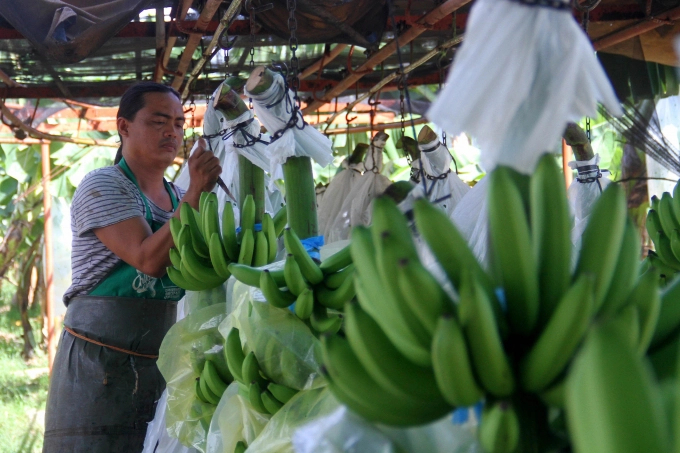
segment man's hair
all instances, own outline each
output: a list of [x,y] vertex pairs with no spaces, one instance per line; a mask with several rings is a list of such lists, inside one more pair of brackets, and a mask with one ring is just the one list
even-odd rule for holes
[[[121,98],[117,114],[117,118],[124,118],[133,122],[138,111],[145,107],[145,94],[150,93],[170,93],[174,95],[181,101],[181,96],[178,91],[171,87],[153,82],[140,82],[128,88]],[[122,137],[120,137],[121,144],[119,147],[114,160],[115,165],[122,159]]]

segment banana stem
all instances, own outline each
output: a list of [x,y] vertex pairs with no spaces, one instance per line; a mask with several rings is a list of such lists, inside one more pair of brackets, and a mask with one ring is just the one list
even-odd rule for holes
[[252,195],[254,200],[256,209],[255,214],[255,223],[261,223],[264,213],[264,198],[265,194],[264,181],[264,171],[240,154],[238,157],[239,169],[239,207],[242,209],[244,201],[247,195]]
[[289,225],[298,236],[301,239],[318,236],[318,224],[316,206],[316,196],[310,157],[290,157],[283,165],[287,216]]
[[520,429],[520,438],[518,446],[515,451],[525,453],[542,453],[548,450],[551,440],[551,435],[548,423],[548,408],[536,395],[525,393],[517,393],[513,398],[513,404],[519,419]]

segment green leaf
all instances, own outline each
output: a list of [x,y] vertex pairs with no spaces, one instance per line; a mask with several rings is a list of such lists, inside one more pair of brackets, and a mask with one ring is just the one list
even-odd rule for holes
[[3,178],[0,182],[0,205],[6,205],[12,198],[17,192],[18,185],[18,181],[14,178],[8,176]]

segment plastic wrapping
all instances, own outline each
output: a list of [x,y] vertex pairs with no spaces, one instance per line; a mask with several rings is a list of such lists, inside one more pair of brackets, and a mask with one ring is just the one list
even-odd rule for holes
[[[325,386],[324,388],[301,391],[281,408],[271,419],[260,435],[253,443],[248,445],[248,453],[294,453],[292,438],[296,430],[306,424],[329,414],[338,408],[339,403]],[[364,450],[367,452],[372,450]]]
[[319,203],[318,211],[319,231],[327,240],[331,242],[338,239],[332,233],[335,229],[334,221],[343,220],[343,216],[340,214],[343,206],[354,186],[361,176],[363,168],[363,163],[353,164],[349,164],[346,158],[342,163],[343,170],[333,178],[324,193],[322,199]]
[[577,170],[578,174],[568,189],[567,194],[571,211],[574,218],[574,223],[571,235],[572,244],[578,248],[580,245],[581,236],[588,222],[590,214],[595,203],[603,191],[611,182],[608,176],[608,170],[599,170],[600,155],[596,154],[593,158],[587,161],[575,161],[569,162],[569,167]]
[[[323,134],[311,126],[304,126],[304,119],[298,114],[296,126],[286,130],[280,138],[267,146],[267,151],[270,158],[270,173],[274,179],[282,179],[281,165],[290,157],[296,157],[309,156],[322,167],[326,167],[333,161],[332,150],[332,142]],[[272,85],[261,94],[253,94],[245,90],[245,94],[253,100],[253,107],[259,120],[271,134],[284,128],[290,119],[295,103],[292,92],[287,89],[283,76],[276,72]]]
[[231,383],[216,408],[211,423],[206,444],[206,453],[233,453],[236,445],[239,441],[243,441],[249,446],[260,434],[269,421],[270,416],[262,414],[254,410],[243,398],[238,392],[238,383]]
[[142,453],[199,453],[196,449],[184,446],[180,443],[178,439],[169,436],[165,425],[165,415],[167,403],[167,391],[164,391],[158,402],[154,420],[148,425],[147,432]]
[[[253,351],[263,372],[271,381],[299,390],[315,388],[325,385],[325,380],[320,372],[321,354],[320,343],[306,324],[289,310],[272,307],[265,299],[260,290],[237,282],[234,287],[233,301],[234,309],[233,316],[229,316],[218,328],[225,338],[233,326],[237,327],[247,348]],[[270,269],[282,268],[284,262],[280,261],[266,267]]]
[[372,217],[372,203],[373,199],[383,193],[391,183],[387,177],[381,174],[383,161],[383,148],[371,145],[364,160],[365,171],[362,175],[355,177],[351,189],[346,196],[340,209],[333,220],[326,219],[326,227],[324,231],[324,238],[327,243],[348,239],[352,227],[359,225],[370,225]]
[[[446,84],[427,113],[428,118],[454,136],[466,131],[478,140],[482,154],[482,165],[489,173],[498,165],[507,165],[525,173],[533,169],[541,154],[557,145],[568,122],[596,114],[597,100],[601,101],[612,114],[619,115],[622,110],[606,75],[596,58],[591,44],[572,16],[570,7],[562,10],[551,7],[526,5],[513,0],[477,0],[472,7],[467,25],[465,40],[457,54]],[[567,7],[569,0],[559,0]]]
[[485,177],[468,191],[459,202],[450,217],[463,236],[465,237],[469,246],[474,254],[481,263],[486,263],[486,257],[488,246],[487,240],[488,236],[487,198],[488,188],[488,179]]
[[428,194],[428,199],[434,202],[438,200],[437,204],[450,216],[459,202],[470,189],[468,185],[460,179],[456,173],[450,169],[453,160],[447,148],[438,139],[430,143],[419,146],[421,153],[421,158],[413,162],[411,166],[417,170],[421,181],[419,185],[423,186],[420,164],[422,161],[422,170],[425,174],[425,178]]
[[[270,161],[266,143],[257,142],[251,146],[240,148],[234,144],[242,145],[248,143],[246,133],[256,137],[260,135],[260,124],[254,116],[252,110],[248,110],[235,119],[229,120],[220,112],[213,107],[212,102],[208,102],[207,108],[204,116],[204,135],[208,136],[217,134],[222,131],[227,131],[224,136],[219,135],[212,138],[206,138],[209,142],[209,146],[220,161],[222,168],[221,177],[235,199],[239,201],[239,183],[238,154],[242,155],[255,165],[267,172],[270,170]],[[270,184],[270,176],[265,172],[265,187],[267,191],[265,199],[265,210],[273,216],[283,206],[283,197],[274,184]],[[239,221],[238,203],[233,200],[222,190],[215,188],[218,198],[219,213],[220,217],[225,202],[229,201],[236,205],[234,209],[237,225]],[[188,165],[184,165],[174,184],[188,190],[190,179]],[[238,131],[229,136],[235,127],[251,120],[253,120],[242,128],[245,133]],[[263,134],[262,139],[268,143],[269,136]],[[193,154],[197,146],[197,142],[189,153]],[[218,90],[222,90],[219,86],[213,96],[218,95]]]
[[[195,393],[195,382],[206,358],[211,358],[215,364],[224,359],[223,347],[224,341],[218,330],[218,326],[227,316],[225,303],[211,305],[190,313],[187,317],[175,324],[168,332],[162,343],[157,364],[167,384],[167,403],[165,417],[167,431],[171,437],[177,438],[183,445],[193,447],[204,453],[206,438],[215,406],[200,402]],[[226,367],[226,360],[220,364]]]
[[476,441],[473,431],[465,427],[454,425],[449,417],[428,425],[405,429],[390,428],[369,423],[342,406],[331,413],[298,429],[293,436],[294,453],[358,453],[362,452],[381,453],[482,453],[483,451]]

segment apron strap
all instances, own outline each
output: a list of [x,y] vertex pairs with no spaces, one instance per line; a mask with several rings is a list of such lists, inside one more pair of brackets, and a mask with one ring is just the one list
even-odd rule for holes
[[132,351],[127,350],[110,345],[105,344],[89,338],[83,335],[79,334],[67,326],[63,326],[63,329],[73,336],[80,339],[94,344],[100,346],[104,347],[123,353],[130,355],[135,356],[152,359],[158,359],[158,355],[143,354]]
[[[146,219],[150,226],[153,221],[152,212],[149,204],[147,198],[141,190],[138,184],[137,180],[135,176],[127,164],[124,158],[121,159],[118,165],[122,169],[123,173],[127,176],[129,180],[133,182],[137,188],[143,200],[145,206],[146,212]],[[171,203],[173,212],[177,209],[178,205],[178,201],[176,196],[174,192],[165,178],[163,180],[165,188],[169,195],[171,199]]]

